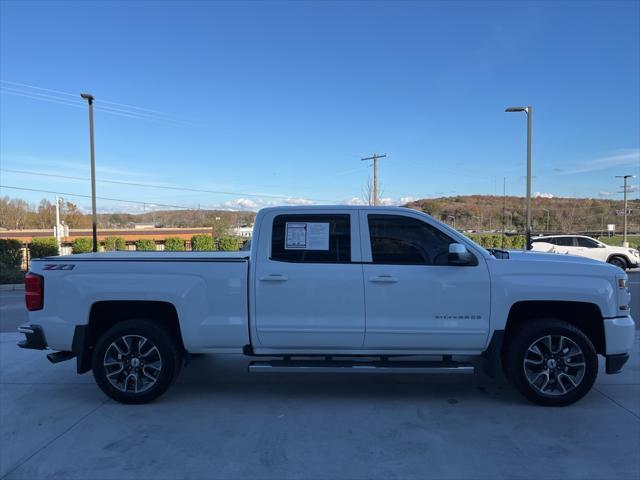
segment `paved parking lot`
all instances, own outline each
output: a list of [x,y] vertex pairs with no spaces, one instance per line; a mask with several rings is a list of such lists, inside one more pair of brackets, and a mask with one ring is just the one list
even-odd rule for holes
[[601,375],[595,389],[579,403],[565,408],[542,408],[527,403],[502,380],[491,380],[481,375],[436,377],[415,376],[253,375],[246,373],[247,360],[228,356],[201,356],[184,370],[177,384],[154,404],[127,407],[106,399],[94,384],[91,375],[76,376],[73,362],[50,365],[42,352],[17,350],[18,334],[0,333],[0,477],[8,479],[147,479],[203,478],[307,479],[340,478],[457,478],[634,479],[640,478],[640,354],[638,347],[623,373],[616,376]]
[[[594,390],[580,402],[567,408],[542,408],[527,403],[501,379],[492,380],[479,373],[473,376],[431,376],[249,375],[246,371],[247,359],[230,356],[200,356],[184,370],[176,385],[155,403],[142,406],[124,406],[107,399],[94,384],[91,374],[77,376],[74,361],[50,365],[43,352],[19,350],[14,344],[21,336],[4,332],[0,336],[0,479],[96,479],[253,478],[257,479],[390,478],[457,478],[640,479],[640,335],[633,356],[621,375],[611,376],[601,374]],[[0,325],[3,331],[12,331],[25,318],[22,306],[22,292],[0,292]]]

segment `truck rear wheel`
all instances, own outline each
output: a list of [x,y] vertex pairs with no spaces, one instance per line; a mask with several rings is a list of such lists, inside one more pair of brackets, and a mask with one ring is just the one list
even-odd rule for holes
[[555,319],[533,319],[511,335],[505,346],[505,374],[510,381],[526,398],[537,404],[547,406],[563,406],[571,404],[579,400],[592,388],[598,373],[598,360],[596,351],[590,339],[580,330],[568,322]]
[[97,384],[106,395],[119,402],[129,404],[138,404],[150,402],[165,392],[177,377],[181,366],[179,351],[170,336],[165,329],[146,319],[135,319],[118,323],[106,331],[99,339],[93,351],[92,364],[93,374]]

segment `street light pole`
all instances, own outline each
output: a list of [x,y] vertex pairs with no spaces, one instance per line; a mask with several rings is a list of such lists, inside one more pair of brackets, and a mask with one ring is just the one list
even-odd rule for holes
[[62,255],[61,248],[61,238],[62,236],[60,218],[60,199],[57,195],[55,198],[56,205],[55,213],[56,211],[56,220],[55,233],[56,241],[57,245],[58,255]]
[[526,238],[525,249],[527,250],[531,248],[531,189],[532,167],[531,161],[532,153],[532,126],[533,106],[528,106],[526,107],[510,107],[506,108],[505,112],[525,112],[527,116],[527,175],[526,198]]
[[93,252],[98,252],[97,229],[96,195],[95,164],[94,139],[93,105],[94,97],[88,93],[82,93],[81,97],[88,101],[89,109],[90,144],[91,168],[92,207],[92,224]]
[[635,175],[624,175],[622,176],[616,176],[616,178],[623,178],[624,182],[623,189],[624,200],[623,225],[623,242],[622,247],[628,247],[629,245],[627,239],[627,215],[628,211],[627,204],[628,206],[627,199],[628,188],[627,181],[630,178],[635,178]]

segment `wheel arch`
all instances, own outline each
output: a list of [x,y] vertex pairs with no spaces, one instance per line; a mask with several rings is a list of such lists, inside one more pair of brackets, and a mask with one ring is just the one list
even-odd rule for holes
[[165,301],[129,300],[119,300],[115,301],[101,301],[94,303],[91,307],[87,324],[78,326],[75,330],[72,349],[77,358],[77,373],[85,373],[91,369],[91,353],[100,336],[110,327],[123,321],[138,318],[148,319],[162,326],[176,342],[178,347],[182,352],[186,351],[184,345],[177,310],[173,304]]
[[593,344],[598,354],[605,354],[606,348],[605,335],[603,318],[600,308],[595,303],[571,301],[523,301],[513,304],[509,312],[505,328],[504,339],[504,345],[509,341],[509,336],[525,323],[532,320],[542,318],[554,318],[566,321],[585,333]]
[[608,256],[606,262],[609,263],[614,258],[618,258],[624,261],[625,263],[625,268],[629,268],[630,264],[629,260],[624,254],[620,253],[613,253]]

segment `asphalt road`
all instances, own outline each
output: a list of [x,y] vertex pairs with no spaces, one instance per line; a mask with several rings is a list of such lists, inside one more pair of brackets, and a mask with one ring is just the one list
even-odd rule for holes
[[18,326],[28,321],[27,310],[26,312],[24,297],[24,291],[0,291],[0,332],[15,332],[17,327]]

